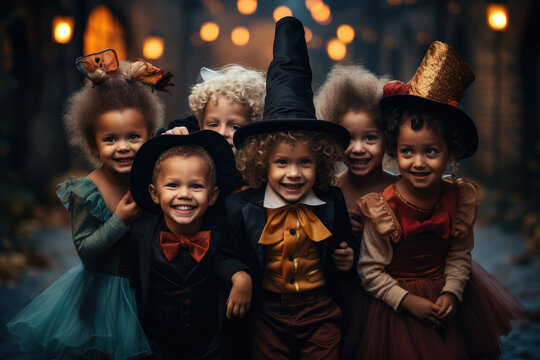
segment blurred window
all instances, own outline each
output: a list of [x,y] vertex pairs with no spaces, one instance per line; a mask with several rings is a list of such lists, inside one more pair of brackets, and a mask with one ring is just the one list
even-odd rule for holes
[[115,50],[118,56],[119,60],[126,60],[126,44],[124,30],[119,21],[107,7],[103,5],[97,5],[92,11],[89,16],[84,34],[84,54],[88,54],[101,51],[106,48],[111,48]]

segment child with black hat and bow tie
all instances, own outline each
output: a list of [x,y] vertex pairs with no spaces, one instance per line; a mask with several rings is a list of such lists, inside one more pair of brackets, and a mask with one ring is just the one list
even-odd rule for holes
[[131,176],[131,186],[133,197],[137,204],[149,213],[133,225],[130,238],[131,259],[141,322],[155,357],[159,359],[212,359],[221,358],[220,326],[221,322],[219,294],[220,283],[214,270],[217,249],[223,237],[223,216],[215,211],[215,205],[231,192],[234,180],[234,157],[230,145],[218,132],[203,130],[184,136],[164,135],[153,138],[143,145],[134,160]]
[[296,18],[288,17],[277,22],[274,44],[274,57],[267,74],[267,90],[263,120],[242,126],[234,133],[234,142],[237,149],[237,167],[252,188],[230,196],[226,202],[229,230],[229,235],[222,244],[217,268],[233,282],[227,304],[227,316],[244,316],[249,310],[252,323],[252,343],[255,357],[259,359],[301,359],[323,358],[338,359],[339,353],[341,311],[337,304],[340,280],[352,267],[356,253],[351,247],[351,227],[343,195],[338,188],[330,186],[335,170],[335,163],[342,155],[350,140],[347,130],[337,124],[316,119],[311,90],[311,73],[302,24]]

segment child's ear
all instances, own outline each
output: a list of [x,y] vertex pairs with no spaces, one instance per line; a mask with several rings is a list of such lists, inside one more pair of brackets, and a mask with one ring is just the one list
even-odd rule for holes
[[212,189],[211,194],[210,200],[209,202],[209,206],[212,206],[216,201],[219,194],[219,188],[216,186]]
[[153,202],[158,205],[159,205],[159,196],[158,196],[156,188],[154,184],[149,184],[148,189],[149,192]]

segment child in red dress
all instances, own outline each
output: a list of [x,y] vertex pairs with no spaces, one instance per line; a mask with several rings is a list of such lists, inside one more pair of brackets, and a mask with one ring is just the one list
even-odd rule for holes
[[[381,102],[385,122],[388,153],[397,158],[401,178],[381,193],[369,193],[356,203],[366,220],[358,269],[365,290],[378,300],[369,302],[368,317],[356,356],[368,358],[433,359],[489,358],[500,356],[500,336],[508,333],[511,328],[510,321],[517,318],[521,309],[519,302],[493,277],[470,259],[474,241],[473,230],[478,204],[478,187],[472,180],[453,178],[449,180],[442,177],[448,162],[452,163],[475,154],[478,144],[478,134],[472,119],[457,106],[465,88],[474,80],[474,75],[454,49],[442,42],[434,42],[412,80],[407,84],[396,81],[387,84],[384,89],[385,96]],[[457,166],[452,165],[453,175]]]

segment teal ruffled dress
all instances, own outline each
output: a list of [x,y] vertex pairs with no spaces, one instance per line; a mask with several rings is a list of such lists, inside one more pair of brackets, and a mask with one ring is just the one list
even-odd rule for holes
[[71,215],[73,239],[83,265],[78,265],[70,270],[38,296],[13,319],[7,325],[8,330],[20,340],[20,350],[34,354],[35,358],[55,359],[138,359],[151,354],[151,350],[137,316],[137,309],[134,291],[129,286],[126,246],[128,228],[116,214],[111,214],[106,207],[105,202],[94,182],[88,178],[83,177],[78,179],[72,178],[57,186],[57,195]]

